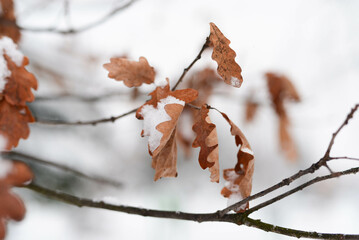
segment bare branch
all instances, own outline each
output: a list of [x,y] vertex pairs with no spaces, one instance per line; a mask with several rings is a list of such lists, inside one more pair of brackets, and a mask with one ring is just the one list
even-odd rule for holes
[[103,23],[108,20],[120,11],[125,9],[132,5],[133,3],[137,1],[138,0],[131,0],[126,3],[116,8],[115,8],[107,14],[101,18],[94,22],[83,26],[79,28],[75,29],[60,30],[55,27],[45,28],[37,28],[25,27],[17,25],[17,24],[7,20],[2,20],[1,19],[0,24],[7,25],[11,25],[16,26],[19,30],[33,32],[45,32],[63,34],[75,34],[83,32],[95,27]]
[[60,192],[45,188],[38,185],[34,183],[32,183],[23,187],[30,189],[43,195],[54,199],[59,200],[68,204],[73,205],[80,207],[87,207],[104,209],[136,215],[153,217],[160,218],[166,218],[173,219],[186,220],[200,222],[220,221],[227,222],[234,222],[232,215],[228,215],[221,218],[220,219],[216,213],[188,213],[176,211],[168,211],[154,210],[122,205],[115,205],[106,203],[102,201],[94,201],[89,199],[81,198],[65,193]]
[[187,68],[185,68],[182,74],[176,83],[172,88],[171,90],[174,91],[182,81],[186,74],[199,59],[201,59],[201,56],[205,49],[209,47],[209,37],[207,37],[205,42],[200,51],[196,57]]
[[330,179],[339,177],[344,175],[355,174],[359,172],[359,167],[355,168],[353,168],[340,172],[335,172],[328,175],[317,177],[295,188],[264,202],[256,206],[251,208],[246,211],[247,214],[250,214],[256,211],[280,200],[301,190],[315,183]]
[[37,123],[49,125],[70,125],[77,126],[90,125],[95,126],[100,123],[113,122],[121,118],[136,112],[137,110],[137,108],[135,108],[123,114],[117,116],[113,116],[109,118],[105,118],[96,120],[88,121],[82,121],[70,122],[60,121],[42,120],[37,119],[35,123]]
[[328,147],[326,152],[324,156],[324,158],[329,158],[330,154],[332,148],[336,137],[339,133],[349,122],[349,120],[353,118],[354,114],[357,110],[359,108],[359,104],[356,104],[351,110],[342,124],[337,130],[337,131],[332,134],[332,138],[331,139]]
[[301,238],[301,237],[305,238],[318,239],[335,239],[339,240],[350,239],[359,239],[359,235],[343,234],[334,234],[323,233],[313,232],[309,232],[287,228],[282,227],[262,222],[261,220],[256,220],[246,217],[248,218],[243,218],[243,219],[242,223],[247,226],[252,227],[254,227],[263,230],[267,232],[271,232],[280,234],[297,238]]
[[8,159],[22,161],[24,160],[41,164],[60,169],[64,171],[69,172],[80,177],[96,182],[103,184],[106,184],[111,185],[117,187],[121,187],[123,183],[117,182],[117,181],[98,176],[92,176],[66,166],[61,164],[52,162],[45,160],[26,154],[14,151],[10,151],[12,152],[1,152],[1,156],[6,158]]
[[24,187],[43,195],[63,202],[72,205],[80,207],[87,207],[103,209],[120,212],[137,215],[148,217],[193,221],[201,223],[204,222],[225,222],[234,223],[241,226],[243,224],[250,227],[254,227],[268,232],[272,232],[284,235],[300,238],[300,237],[322,239],[359,239],[359,235],[333,234],[325,233],[309,232],[287,228],[280,227],[249,218],[245,213],[233,214],[227,214],[220,216],[216,213],[189,213],[177,211],[165,211],[141,208],[130,206],[109,204],[103,201],[94,201],[89,199],[81,198],[65,193],[45,188],[33,183],[32,183]]
[[340,160],[338,159],[343,160],[341,159],[352,160],[359,161],[359,158],[356,158],[343,156],[341,157],[330,157],[328,160],[328,161],[333,160]]
[[[313,173],[323,166],[327,167],[331,174],[334,174],[332,170],[327,166],[327,162],[332,158],[329,155],[331,149],[334,143],[335,138],[344,126],[348,124],[349,121],[353,116],[355,112],[358,109],[359,105],[357,103],[347,116],[345,120],[336,132],[334,133],[324,157],[314,164],[313,164],[308,168],[304,170],[301,170],[295,174],[290,177],[285,179],[269,188],[266,189],[258,193],[248,197],[218,212],[219,215],[223,215],[243,205],[250,201],[266,195],[284,186],[288,185],[295,180],[301,177],[310,173]],[[209,109],[213,109],[220,113],[222,113],[217,109],[208,105]]]

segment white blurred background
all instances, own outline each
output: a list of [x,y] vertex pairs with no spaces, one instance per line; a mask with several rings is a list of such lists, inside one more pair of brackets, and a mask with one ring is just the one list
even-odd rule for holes
[[[23,31],[20,48],[30,59],[30,68],[37,77],[40,85],[36,95],[40,97],[67,94],[86,96],[97,96],[107,92],[121,92],[118,96],[110,97],[94,102],[85,102],[70,98],[36,101],[30,105],[36,117],[42,119],[70,121],[98,119],[118,115],[141,105],[148,98],[144,95],[151,91],[152,87],[141,87],[142,97],[131,101],[130,91],[120,82],[107,78],[107,73],[102,66],[111,57],[125,55],[134,61],[144,55],[157,72],[157,78],[169,77],[174,84],[184,69],[195,57],[209,34],[209,22],[214,22],[231,42],[231,46],[237,53],[237,61],[243,69],[244,84],[238,89],[222,86],[229,93],[211,97],[209,103],[226,113],[242,129],[252,146],[256,159],[253,183],[253,194],[270,186],[317,161],[324,154],[332,134],[342,122],[352,106],[359,101],[359,2],[354,0],[315,0],[311,1],[261,0],[250,1],[238,0],[219,1],[209,0],[138,0],[132,5],[96,27],[82,33],[69,35],[45,32]],[[33,123],[29,140],[21,141],[16,150],[69,166],[87,173],[104,176],[124,183],[122,188],[109,187],[74,177],[70,174],[34,165],[38,184],[92,199],[101,199],[111,197],[121,204],[157,209],[193,212],[212,212],[226,207],[226,199],[219,194],[224,184],[223,178],[219,184],[209,182],[209,172],[200,168],[197,159],[199,149],[194,149],[191,159],[186,159],[180,149],[178,160],[178,177],[174,179],[163,179],[153,183],[153,171],[146,141],[140,137],[142,122],[131,115],[112,123],[100,124],[96,126],[49,126]],[[8,223],[8,239],[205,239],[285,239],[289,238],[255,229],[226,223],[198,223],[175,220],[155,219],[96,209],[80,208],[50,200],[28,190],[16,190],[27,204],[27,216],[21,223]],[[317,184],[255,213],[253,217],[276,225],[303,230],[323,232],[359,233],[359,195],[358,176],[345,176]],[[19,26],[33,28],[43,28],[56,26],[60,29],[77,28],[95,21],[125,2],[110,0],[68,0],[68,15],[64,15],[64,0],[15,0]],[[303,99],[300,103],[287,105],[291,123],[291,131],[299,152],[299,159],[294,163],[286,160],[279,147],[277,117],[271,107],[264,77],[266,70],[285,74],[293,81]],[[214,112],[210,114],[218,130],[221,169],[235,166],[237,148],[228,126],[219,115]],[[359,115],[337,137],[332,156],[359,157]],[[244,101],[254,91],[261,105],[254,123],[244,124]],[[188,75],[206,66],[216,67],[208,50]],[[330,164],[333,170],[341,170],[358,165],[358,162],[341,160]],[[301,183],[313,176],[309,176],[292,185]],[[327,169],[318,172],[327,175]]]

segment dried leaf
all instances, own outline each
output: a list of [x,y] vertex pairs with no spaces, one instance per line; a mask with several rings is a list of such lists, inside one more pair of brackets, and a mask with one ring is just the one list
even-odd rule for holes
[[[169,87],[169,80],[167,78],[167,85],[163,86],[158,86],[153,92],[149,94],[152,98],[139,108],[136,113],[136,117],[139,119],[144,120],[144,127],[141,134],[143,136],[148,136],[148,144],[149,152],[154,160],[156,170],[161,168],[161,173],[155,173],[155,180],[165,176],[169,176],[169,171],[172,177],[176,177],[176,171],[173,171],[173,166],[169,167],[168,164],[161,162],[165,159],[168,162],[175,163],[177,159],[166,159],[162,156],[172,157],[177,154],[175,152],[169,153],[168,150],[176,151],[176,147],[171,146],[175,144],[175,130],[179,116],[183,110],[185,104],[194,100],[197,96],[197,91],[193,89],[187,89],[171,91]],[[157,165],[166,167],[167,168],[160,167],[156,167]]]
[[6,36],[10,37],[16,44],[19,41],[21,36],[20,31],[16,24],[16,18],[14,12],[14,5],[13,0],[2,0],[0,1],[2,10],[0,14],[0,36]]
[[279,118],[279,138],[281,147],[284,152],[289,160],[295,161],[297,157],[297,153],[295,145],[293,140],[289,133],[289,126],[290,124],[285,107],[285,101],[290,100],[297,102],[299,102],[300,98],[298,93],[291,81],[285,76],[272,73],[266,73],[267,83],[269,91],[271,96],[272,104]]
[[130,61],[125,58],[111,58],[109,63],[103,65],[105,69],[109,70],[108,77],[115,79],[119,81],[123,81],[127,87],[140,87],[143,83],[150,84],[154,82],[155,74],[154,68],[149,65],[145,57],[140,57],[138,62],[134,61]]
[[7,138],[7,144],[5,148],[7,150],[11,150],[11,148],[17,146],[20,138],[26,139],[29,135],[30,131],[28,125],[29,122],[34,122],[34,119],[30,111],[27,106],[15,106],[11,105],[3,99],[0,103],[0,134]]
[[176,177],[177,175],[177,155],[176,134],[176,128],[172,133],[169,139],[163,148],[157,155],[153,156],[152,163],[152,168],[155,169],[155,173],[154,180],[156,181],[161,178],[164,177]]
[[23,219],[26,210],[22,201],[17,195],[13,194],[10,190],[12,186],[22,186],[31,180],[33,177],[31,170],[24,163],[18,162],[13,162],[11,171],[7,175],[0,179],[0,240],[5,238],[5,225],[7,220],[11,219],[17,221],[19,221]]
[[210,23],[210,37],[209,35],[210,44],[213,48],[212,59],[216,61],[218,65],[217,72],[223,79],[226,83],[235,87],[239,88],[242,84],[243,80],[241,73],[241,68],[235,61],[236,53],[229,47],[230,41],[222,33],[214,23]]
[[7,102],[13,105],[22,106],[26,106],[26,102],[31,102],[34,100],[34,96],[30,88],[37,89],[37,81],[34,75],[26,70],[25,67],[29,62],[27,57],[24,57],[23,61],[21,66],[17,66],[10,57],[4,54],[5,60],[6,58],[8,68],[11,72],[11,76],[8,77],[8,81],[6,85],[3,93]]
[[218,149],[218,141],[215,124],[211,123],[210,119],[208,115],[209,109],[203,104],[200,111],[200,114],[192,128],[197,135],[197,136],[192,145],[195,148],[200,147],[199,160],[200,166],[204,169],[209,168],[211,175],[211,182],[219,182],[219,172]]
[[[225,187],[222,189],[221,193],[223,196],[228,198],[228,206],[229,206],[249,196],[251,192],[252,186],[252,179],[254,168],[254,156],[251,148],[247,140],[244,135],[241,131],[228,117],[225,113],[221,113],[222,115],[231,126],[231,134],[235,137],[235,141],[237,146],[241,145],[237,154],[237,162],[234,169],[224,169],[224,178],[227,182]],[[237,212],[242,212],[246,210],[249,206],[248,202],[247,204],[236,209]]]

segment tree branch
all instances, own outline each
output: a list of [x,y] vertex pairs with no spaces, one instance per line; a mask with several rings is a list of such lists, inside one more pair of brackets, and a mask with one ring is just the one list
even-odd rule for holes
[[333,234],[302,231],[273,225],[249,218],[246,213],[231,214],[227,214],[220,216],[216,213],[189,213],[177,211],[167,211],[148,209],[122,205],[115,205],[107,203],[103,201],[94,201],[89,199],[81,198],[65,193],[45,188],[33,183],[30,184],[23,187],[48,197],[61,201],[68,204],[80,207],[87,207],[103,209],[120,212],[137,215],[148,217],[193,221],[201,223],[204,222],[225,222],[234,223],[238,225],[244,225],[257,228],[266,231],[299,238],[299,237],[322,239],[359,239],[359,235]]
[[108,20],[120,11],[125,9],[132,5],[133,3],[137,1],[138,0],[131,0],[129,1],[123,5],[116,8],[115,8],[107,14],[101,18],[94,22],[83,26],[79,28],[75,29],[60,30],[55,27],[43,28],[37,28],[25,27],[17,25],[17,24],[10,21],[4,20],[0,20],[0,24],[16,26],[19,30],[33,32],[45,32],[63,34],[75,34],[83,32],[95,27],[103,23]]
[[106,184],[111,185],[117,187],[121,187],[122,183],[112,180],[108,179],[98,176],[92,176],[79,171],[71,168],[67,166],[60,164],[44,160],[33,156],[18,152],[14,151],[10,151],[12,152],[1,152],[1,157],[2,157],[13,160],[24,161],[24,160],[41,164],[60,169],[64,171],[69,172],[80,177],[93,181],[103,184]]
[[136,112],[137,110],[137,108],[135,108],[123,114],[117,116],[113,116],[109,118],[105,118],[96,120],[88,121],[80,121],[72,122],[60,121],[44,120],[40,120],[38,119],[34,122],[37,123],[49,125],[70,125],[77,126],[86,125],[90,125],[95,126],[100,123],[113,122],[121,118]]
[[350,239],[359,239],[359,235],[343,234],[336,234],[312,232],[308,232],[294,229],[277,226],[271,224],[265,223],[260,220],[256,220],[246,217],[244,217],[242,221],[243,224],[250,227],[254,227],[263,230],[267,232],[271,232],[280,234],[293,237],[299,238],[304,237],[302,238],[323,239],[335,239],[339,240]]
[[315,183],[330,179],[339,177],[344,175],[355,174],[359,172],[359,167],[355,167],[357,168],[353,168],[340,172],[336,172],[323,176],[317,177],[295,188],[264,202],[253,207],[244,212],[250,214],[258,210],[278,201],[303,189]]
[[331,139],[328,147],[326,152],[324,156],[324,158],[329,158],[331,150],[334,144],[335,139],[336,137],[339,133],[349,122],[349,120],[353,118],[354,114],[357,110],[359,108],[359,104],[356,104],[351,110],[342,124],[337,130],[337,131],[332,134],[332,138]]
[[196,57],[187,68],[185,68],[182,74],[176,83],[172,88],[171,90],[174,91],[182,81],[186,74],[199,59],[201,59],[201,56],[205,49],[209,47],[209,37],[207,37],[205,42],[200,51]]
[[[338,129],[333,135],[325,154],[319,161],[312,165],[308,168],[304,170],[301,170],[295,174],[290,177],[285,179],[269,188],[266,189],[258,193],[248,197],[218,212],[219,215],[223,215],[233,210],[234,210],[250,201],[266,195],[284,186],[291,184],[295,180],[301,177],[310,173],[313,173],[323,166],[327,167],[331,174],[334,174],[327,165],[327,161],[331,160],[331,157],[329,155],[332,147],[334,143],[335,138],[338,134],[343,128],[343,127],[347,125],[349,121],[353,116],[355,112],[358,108],[359,104],[356,104],[351,110],[344,121]],[[207,106],[211,109],[213,109],[220,113],[222,113],[217,109],[213,107]]]

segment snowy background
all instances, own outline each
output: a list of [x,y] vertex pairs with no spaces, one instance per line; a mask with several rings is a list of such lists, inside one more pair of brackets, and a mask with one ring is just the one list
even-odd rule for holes
[[[237,53],[237,61],[243,69],[244,82],[240,90],[224,86],[221,90],[230,92],[210,98],[210,104],[225,112],[243,130],[252,146],[256,159],[253,183],[253,194],[270,186],[317,161],[325,152],[332,133],[338,128],[353,105],[359,102],[359,2],[334,0],[292,1],[280,0],[263,1],[165,0],[139,0],[131,6],[97,27],[79,34],[65,35],[50,33],[23,32],[19,48],[30,58],[30,68],[40,80],[37,96],[52,96],[66,93],[84,96],[95,96],[108,92],[119,92],[123,94],[94,102],[83,102],[68,98],[52,101],[36,101],[29,105],[38,119],[75,121],[97,119],[121,114],[142,104],[146,99],[145,95],[136,100],[131,100],[129,90],[121,83],[108,78],[102,64],[109,62],[109,57],[125,55],[134,61],[144,55],[157,72],[157,78],[169,77],[173,83],[197,54],[209,33],[209,22],[214,22],[231,42],[231,46]],[[70,174],[34,166],[39,184],[93,199],[109,198],[118,203],[149,208],[193,212],[212,212],[225,207],[227,200],[219,194],[224,183],[223,179],[217,184],[209,182],[209,172],[201,170],[196,159],[198,149],[194,150],[191,159],[185,159],[183,153],[179,151],[178,168],[179,176],[175,179],[163,179],[153,183],[153,171],[146,141],[140,137],[142,123],[132,115],[114,122],[93,126],[49,126],[33,123],[29,140],[21,141],[16,150],[73,167],[87,173],[105,176],[123,182],[122,188],[108,187],[74,177]],[[289,238],[251,228],[225,223],[198,223],[175,220],[147,218],[103,210],[76,207],[49,200],[30,191],[16,190],[26,202],[27,214],[24,222],[8,224],[8,239],[222,239],[285,239]],[[281,226],[323,232],[359,233],[359,195],[358,176],[347,176],[317,184],[255,213],[253,217]],[[16,0],[19,25],[26,27],[79,27],[95,21],[105,15],[122,2],[111,0],[69,0],[68,17],[64,17],[63,0]],[[292,124],[291,130],[299,151],[299,160],[291,164],[281,153],[277,139],[277,119],[270,105],[264,78],[265,71],[274,71],[285,74],[292,79],[302,98],[302,103],[287,105]],[[228,126],[218,114],[211,113],[212,121],[217,124],[221,169],[234,166],[237,151]],[[359,115],[339,135],[333,149],[333,156],[346,156],[359,157]],[[262,104],[254,123],[244,124],[244,101],[253,90]],[[210,52],[206,52],[191,73],[206,66],[217,66],[210,58]],[[330,163],[333,171],[357,166],[357,162],[341,161]],[[151,91],[152,87],[140,87],[143,94]],[[326,169],[318,173],[327,174]],[[293,185],[304,182],[304,178]]]

